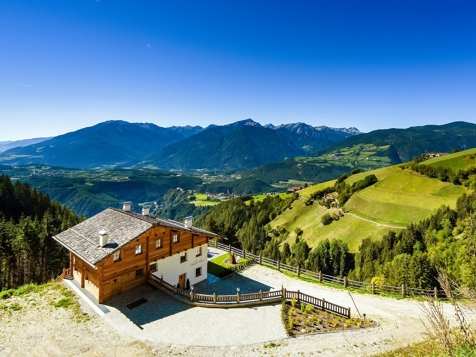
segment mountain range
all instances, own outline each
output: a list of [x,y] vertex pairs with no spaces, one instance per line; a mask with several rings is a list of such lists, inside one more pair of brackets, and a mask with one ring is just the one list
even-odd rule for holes
[[[42,164],[82,169],[97,168],[139,168],[143,167],[185,172],[208,171],[240,171],[241,177],[253,177],[269,182],[277,180],[296,179],[302,180],[329,179],[336,174],[352,167],[365,167],[361,153],[365,145],[378,147],[379,159],[386,165],[406,162],[426,152],[450,152],[454,149],[464,150],[476,146],[476,124],[464,122],[455,122],[443,125],[431,125],[398,129],[386,129],[363,133],[354,128],[342,128],[316,127],[303,123],[295,123],[276,126],[269,124],[264,126],[250,119],[246,119],[226,125],[211,125],[206,128],[198,126],[169,127],[165,128],[149,123],[130,123],[123,121],[108,121],[26,146],[19,146],[0,153],[0,164],[11,165]],[[355,158],[345,164],[340,158],[346,153],[355,152]],[[336,160],[331,166],[325,164],[332,157]],[[370,155],[366,162],[373,163],[374,156]],[[253,172],[242,172],[252,168]],[[321,171],[327,172],[323,177]]]
[[280,161],[297,156],[307,155],[361,132],[354,128],[337,129],[325,127],[313,127],[303,123],[299,123],[276,126],[271,125],[263,126],[249,119],[222,126],[211,125],[206,128],[192,126],[163,128],[149,123],[130,123],[123,121],[109,121],[62,135],[31,145],[13,148],[0,153],[0,163],[10,165],[43,164],[74,168],[123,167],[150,167],[171,170],[233,170],[250,168],[270,162]]
[[0,152],[1,152],[14,148],[26,146],[35,144],[44,141],[51,139],[53,137],[50,137],[46,138],[38,138],[28,139],[13,141],[1,141],[0,144]]
[[391,129],[377,130],[348,138],[344,141],[339,142],[329,146],[324,149],[317,152],[314,156],[330,153],[337,150],[363,144],[372,144],[378,146],[389,146],[388,153],[391,163],[396,164],[411,161],[415,156],[419,156],[423,153],[438,152],[445,152],[450,153],[453,149],[464,150],[471,148],[476,147],[476,124],[460,121],[442,125],[431,125],[412,127],[405,129]]

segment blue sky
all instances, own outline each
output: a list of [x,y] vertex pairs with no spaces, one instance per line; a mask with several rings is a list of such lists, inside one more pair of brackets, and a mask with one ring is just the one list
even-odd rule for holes
[[356,0],[272,1],[221,0],[214,1],[106,0],[1,0],[0,8],[0,141],[57,135],[108,120],[124,120],[132,122],[151,122],[160,126],[225,124],[248,118],[264,124],[303,122],[317,126],[347,127],[354,126],[364,132],[384,128],[446,123],[459,120],[476,122],[476,1],[360,1]]

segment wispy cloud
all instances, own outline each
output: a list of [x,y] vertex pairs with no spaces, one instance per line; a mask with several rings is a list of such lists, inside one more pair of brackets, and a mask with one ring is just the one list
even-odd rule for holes
[[146,45],[150,50],[151,46],[150,44],[149,44]]
[[13,85],[25,87],[33,87],[33,85],[31,84],[25,84],[17,83],[13,83]]

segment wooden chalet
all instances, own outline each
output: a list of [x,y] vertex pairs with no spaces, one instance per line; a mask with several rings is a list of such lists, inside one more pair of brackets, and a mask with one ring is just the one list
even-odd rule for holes
[[130,203],[125,203],[123,210],[109,208],[53,237],[58,242],[70,251],[70,274],[85,288],[101,303],[115,295],[143,284],[148,280],[149,274],[153,274],[171,284],[186,288],[207,278],[207,251],[209,239],[219,237],[214,233],[193,227],[191,217],[187,217],[184,223],[163,219],[154,218],[149,216],[148,208],[143,209],[143,214],[130,212]]

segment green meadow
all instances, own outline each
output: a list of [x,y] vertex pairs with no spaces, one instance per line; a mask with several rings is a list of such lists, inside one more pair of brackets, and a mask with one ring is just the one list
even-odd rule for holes
[[450,169],[456,172],[456,171],[460,169],[464,169],[470,166],[474,166],[476,163],[476,148],[471,149],[444,156],[433,158],[423,162],[423,164],[435,167],[442,167]]
[[[289,233],[288,241],[292,246],[296,237],[295,229],[299,228],[303,230],[303,237],[311,248],[316,246],[321,240],[338,238],[346,242],[350,250],[356,252],[362,239],[369,237],[377,239],[390,230],[399,230],[410,224],[427,218],[442,205],[447,205],[454,208],[458,197],[467,191],[465,187],[442,182],[437,179],[431,179],[409,169],[403,169],[399,166],[392,166],[352,175],[346,181],[349,186],[371,174],[376,175],[379,181],[375,184],[354,194],[340,212],[346,212],[343,216],[326,226],[322,224],[321,217],[325,214],[337,215],[339,210],[335,208],[328,209],[315,202],[311,205],[306,205],[306,201],[310,198],[312,193],[334,185],[335,181],[320,183],[299,191],[300,199],[294,202],[291,207],[273,220],[270,224],[271,228],[284,227]],[[452,156],[451,160],[440,158],[439,162],[444,162],[455,170],[467,164],[467,156],[476,152],[476,148],[460,155]]]

